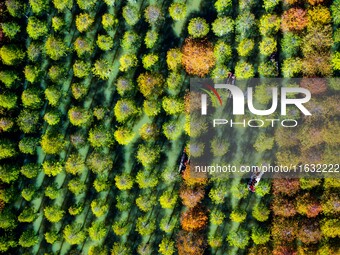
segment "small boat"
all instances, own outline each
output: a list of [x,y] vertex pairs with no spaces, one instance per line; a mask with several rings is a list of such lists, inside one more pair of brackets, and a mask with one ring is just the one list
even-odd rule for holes
[[186,149],[184,148],[181,158],[179,165],[179,173],[181,173],[186,169],[186,165],[190,162],[190,158],[188,156],[186,152]]
[[255,189],[261,179],[263,174],[264,174],[264,172],[259,170],[259,168],[257,168],[256,172],[255,172],[252,174],[250,179],[248,183],[248,190],[254,193],[255,191]]

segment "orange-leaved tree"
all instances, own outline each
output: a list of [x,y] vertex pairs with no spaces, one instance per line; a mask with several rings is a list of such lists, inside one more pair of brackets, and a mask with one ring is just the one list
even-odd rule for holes
[[211,69],[215,64],[215,60],[212,43],[206,40],[187,38],[183,46],[182,51],[182,63],[187,73],[191,75],[196,75],[200,77],[203,77],[208,74]]

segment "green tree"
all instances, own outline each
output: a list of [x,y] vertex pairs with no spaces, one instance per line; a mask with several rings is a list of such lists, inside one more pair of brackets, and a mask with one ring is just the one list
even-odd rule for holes
[[243,57],[250,56],[254,48],[254,46],[255,44],[253,39],[246,38],[242,40],[241,40],[238,45],[237,47],[237,51],[240,56]]
[[81,174],[86,169],[85,162],[83,158],[80,154],[72,153],[74,154],[69,155],[65,163],[65,168],[66,172],[71,174],[74,175]]
[[119,60],[120,64],[119,70],[125,72],[132,68],[136,67],[138,64],[138,60],[135,54],[123,54],[120,58]]
[[234,222],[240,223],[244,221],[246,218],[247,214],[244,210],[236,209],[237,210],[233,210],[230,215],[230,220]]
[[214,138],[211,142],[211,151],[215,157],[220,157],[226,155],[229,150],[229,143],[225,142],[218,138]]
[[33,163],[28,163],[30,164],[23,165],[20,170],[21,174],[30,179],[37,177],[37,176],[41,170],[41,166],[39,164]]
[[222,187],[214,188],[211,189],[209,193],[209,197],[215,205],[216,204],[223,204],[225,200],[225,198],[227,194],[227,190],[223,185]]
[[2,23],[0,24],[3,32],[9,39],[13,39],[19,33],[21,28],[17,23],[13,22],[5,22],[7,23]]
[[160,225],[160,229],[166,233],[172,233],[175,228],[177,224],[177,219],[174,217],[164,216],[160,222],[159,227]]
[[74,245],[83,243],[86,237],[86,234],[85,230],[82,229],[82,224],[76,222],[71,225],[66,225],[63,231],[63,235],[67,243]]
[[100,120],[104,119],[105,116],[107,112],[107,109],[104,107],[95,107],[94,110],[93,115],[98,119],[96,120]]
[[58,184],[54,182],[55,183],[51,183],[53,184],[48,186],[45,188],[45,196],[47,196],[49,198],[53,200],[60,196],[60,190],[58,188]]
[[52,26],[54,30],[55,31],[57,31],[55,32],[61,31],[65,24],[64,20],[63,19],[63,18],[56,16],[52,18]]
[[137,173],[136,178],[136,182],[138,185],[140,189],[153,188],[158,184],[158,179],[151,171],[147,170],[141,170]]
[[20,222],[24,222],[29,223],[33,222],[37,216],[37,215],[34,208],[32,207],[25,207],[18,217],[18,221]]
[[25,12],[26,8],[26,4],[18,0],[6,0],[5,3],[6,6],[9,13],[12,17],[15,17],[20,18]]
[[151,211],[152,209],[156,204],[156,196],[148,193],[146,194],[140,194],[136,200],[136,202],[135,200],[137,206],[141,211],[146,212]]
[[55,37],[51,35],[51,36],[48,37],[45,43],[45,50],[47,55],[53,60],[58,60],[60,59],[67,54],[69,50],[68,48],[62,40]]
[[251,237],[253,241],[256,245],[259,245],[264,244],[270,241],[270,233],[267,231],[261,228],[253,228],[252,231]]
[[132,5],[127,4],[129,5],[124,6],[123,9],[123,13],[122,13],[125,20],[128,25],[133,26],[138,22],[140,18],[140,14],[138,8]]
[[89,137],[88,139],[92,147],[107,147],[113,143],[111,132],[101,125],[102,126],[97,126],[89,131]]
[[189,23],[188,26],[188,33],[195,38],[200,38],[205,37],[208,33],[210,29],[209,30],[209,26],[205,19],[199,17],[197,18],[192,18]]
[[271,137],[267,136],[263,133],[261,133],[257,138],[254,145],[253,145],[257,152],[263,152],[267,150],[271,150],[273,148],[274,144],[274,137]]
[[147,54],[142,57],[142,60],[143,66],[146,70],[150,70],[154,68],[158,61],[158,55],[151,53],[149,54]]
[[42,165],[44,173],[49,176],[56,176],[63,171],[63,164],[61,162],[57,161],[44,161]]
[[87,88],[84,84],[80,83],[74,83],[71,85],[71,89],[73,97],[77,100],[80,100],[85,97],[88,91],[88,86]]
[[27,55],[29,60],[33,62],[34,62],[38,61],[42,54],[42,48],[43,48],[41,43],[40,42],[36,42],[32,41],[28,47],[27,50]]
[[277,51],[277,43],[275,39],[276,38],[270,37],[265,37],[260,43],[259,47],[260,51],[261,54],[265,56],[269,56],[275,52]]
[[141,144],[138,148],[136,157],[139,162],[145,167],[150,166],[158,161],[160,155],[160,151],[159,147],[149,147],[145,145]]
[[33,230],[25,230],[21,235],[19,239],[19,245],[25,248],[31,247],[39,243],[39,238]]
[[258,72],[260,75],[260,77],[277,77],[278,75],[278,66],[277,62],[272,61],[268,61],[266,62],[262,62],[260,63],[258,68]]
[[98,35],[97,40],[97,44],[100,49],[104,51],[108,51],[108,50],[112,49],[114,43],[112,37],[108,35]]
[[212,30],[216,36],[220,37],[225,36],[233,32],[234,30],[234,23],[233,19],[230,18],[225,16],[221,16],[216,19],[215,20],[212,24]]
[[0,50],[0,57],[3,63],[3,64],[11,66],[16,65],[21,63],[25,57],[25,53],[23,50],[12,44],[8,44],[3,46],[2,46]]
[[156,97],[162,94],[163,90],[162,84],[163,82],[163,77],[159,74],[152,74],[147,72],[139,75],[138,79],[137,77],[137,81],[139,88],[140,92],[147,98]]
[[52,244],[53,244],[59,240],[60,238],[60,236],[58,232],[56,231],[58,230],[52,229],[51,231],[47,232],[45,232],[44,236],[47,243]]
[[108,31],[113,29],[118,23],[118,19],[112,14],[108,13],[105,13],[102,17],[102,22],[101,22],[103,26],[104,29]]
[[46,98],[51,106],[57,106],[58,103],[62,95],[60,90],[55,87],[47,87],[44,93]]
[[75,76],[79,78],[83,78],[87,77],[90,73],[91,69],[91,64],[87,62],[80,60],[76,60],[73,66],[74,77]]
[[82,212],[84,208],[83,204],[79,203],[78,203],[74,205],[70,207],[69,208],[68,210],[71,216],[72,214],[73,216],[78,215]]
[[251,37],[256,33],[254,28],[256,24],[256,19],[254,15],[254,14],[246,12],[238,16],[235,22],[235,27],[236,33],[239,37],[239,40],[243,40],[242,39]]
[[53,223],[59,222],[63,217],[65,212],[59,207],[61,206],[53,205],[51,206],[46,206],[44,209],[44,215],[48,221],[52,222]]
[[262,36],[272,36],[276,34],[279,31],[280,27],[281,20],[280,19],[277,15],[270,14],[266,14],[262,16],[260,20],[259,30]]
[[1,71],[0,72],[0,80],[3,84],[4,82],[5,87],[10,88],[14,86],[16,81],[19,80],[19,77],[16,72],[4,70],[3,70]]
[[73,0],[52,0],[54,6],[58,11],[59,12],[64,12],[68,9],[69,10],[72,8],[73,4]]
[[132,142],[135,137],[135,133],[130,129],[125,127],[119,127],[114,133],[114,137],[117,142],[122,145],[126,145]]
[[340,52],[335,52],[332,54],[332,58],[331,58],[333,70],[340,70]]
[[235,69],[235,74],[238,79],[246,79],[253,78],[254,76],[254,68],[252,64],[242,61],[241,61],[237,63]]
[[300,58],[288,58],[283,61],[282,70],[283,77],[288,78],[296,77],[301,73],[302,69],[302,62]]
[[50,132],[46,133],[42,136],[41,144],[40,142],[42,148],[45,153],[50,154],[58,154],[64,149],[65,143],[64,138],[62,134],[57,134],[49,133]]
[[26,65],[28,66],[25,66],[24,72],[26,80],[30,82],[31,83],[35,83],[38,79],[40,75],[40,69],[36,66],[30,65]]
[[17,166],[13,165],[9,165],[5,164],[7,165],[0,165],[0,180],[4,183],[10,183],[17,180],[19,176],[19,170]]
[[248,231],[242,228],[239,228],[237,232],[230,232],[227,237],[227,240],[230,245],[238,248],[243,249],[247,246],[250,238],[249,235]]
[[339,25],[340,23],[340,1],[338,0],[334,0],[330,8],[332,12],[332,16],[334,24]]
[[39,143],[39,139],[37,138],[31,137],[27,137],[27,136],[20,140],[19,144],[19,148],[20,152],[25,153],[23,154],[27,154],[34,155],[36,152],[36,147],[37,147]]
[[262,222],[266,221],[269,217],[270,211],[264,204],[260,203],[257,203],[253,208],[252,212],[252,216],[257,220],[261,222]]
[[140,37],[136,32],[129,30],[124,33],[123,38],[121,44],[121,46],[125,51],[133,53],[138,49],[140,42]]
[[[100,245],[96,246],[92,245],[92,247],[91,245],[88,251],[88,255],[107,255],[108,253],[107,247],[104,247]],[[109,0],[105,0],[107,1]]]
[[184,103],[182,99],[180,98],[176,98],[164,97],[162,101],[162,106],[166,113],[172,115],[178,114],[183,112],[184,108]]
[[9,118],[4,117],[0,118],[0,132],[3,131],[1,132],[6,132],[11,130],[14,125],[14,122]]
[[274,12],[272,11],[276,8],[275,7],[279,5],[280,1],[281,0],[264,0],[263,2],[263,6],[267,12]]
[[[212,224],[217,225],[222,225],[224,220],[226,216],[224,215],[226,214],[219,210],[215,210],[210,213],[210,220]],[[233,215],[233,219],[234,217],[236,215]],[[235,219],[231,220],[234,221],[235,221]],[[232,218],[231,214],[230,217],[231,218]]]
[[31,202],[34,197],[35,199],[36,194],[36,188],[33,186],[27,186],[29,187],[25,188],[21,191],[21,195],[25,200],[29,202],[30,200]]
[[7,139],[2,138],[1,140],[0,138],[0,160],[3,159],[14,157],[17,153],[17,144],[14,142]]
[[332,238],[339,237],[340,235],[340,220],[338,219],[323,219],[323,220],[321,223],[321,230],[324,237]]
[[126,244],[120,243],[115,242],[111,251],[111,255],[132,255],[131,250]]
[[132,84],[132,80],[126,77],[125,77],[122,76],[117,79],[116,86],[117,91],[120,96],[125,96],[131,92],[133,92],[135,87],[133,83]]
[[73,107],[69,109],[68,114],[69,119],[71,123],[72,124],[76,126],[81,126],[90,124],[92,115],[89,111],[83,108],[77,107]]
[[183,77],[180,73],[174,72],[170,72],[166,80],[167,85],[169,93],[175,95],[177,95],[178,94],[181,87],[183,83]]
[[107,234],[107,230],[105,226],[104,222],[97,221],[93,221],[91,226],[88,230],[90,238],[94,241],[99,241],[103,239],[106,235]]
[[164,237],[159,245],[159,250],[157,251],[164,255],[171,255],[175,253],[175,244],[173,240],[172,242],[169,238],[165,237]]
[[110,65],[108,61],[104,59],[97,59],[95,63],[93,68],[92,69],[93,74],[103,80],[107,80],[108,79],[110,75],[112,70]]
[[300,47],[302,44],[302,38],[298,35],[294,33],[290,32],[288,32],[283,34],[283,37],[281,41],[282,49],[283,54],[288,58],[297,56],[297,55],[299,52]]
[[77,0],[77,3],[80,9],[85,10],[92,10],[94,8],[97,1],[95,0]]
[[77,14],[76,21],[76,26],[79,32],[83,33],[89,30],[94,21],[94,19],[89,15],[91,14],[86,13],[82,13],[78,15]]
[[111,170],[113,166],[113,162],[112,157],[111,159],[109,155],[93,151],[88,157],[86,161],[86,163],[90,170],[98,174],[102,174],[106,172]]
[[0,94],[0,107],[2,107],[9,110],[14,108],[16,105],[17,100],[17,96],[13,93],[3,93],[5,94]]
[[130,175],[126,174],[122,174],[120,175],[116,175],[115,178],[115,183],[116,187],[120,190],[130,190],[132,187],[134,182]]
[[30,17],[29,17],[27,26],[26,30],[29,36],[30,37],[34,40],[38,39],[47,35],[48,31],[47,23],[40,20],[33,16],[32,16]]
[[125,122],[131,118],[137,115],[139,112],[135,104],[132,100],[123,99],[119,99],[121,100],[118,100],[114,108],[114,113],[116,118],[118,122]]
[[181,66],[182,58],[182,54],[179,48],[174,48],[167,51],[167,59],[166,57],[167,64],[169,69],[174,71],[179,69]]
[[77,195],[81,194],[85,192],[87,187],[85,183],[79,178],[76,177],[76,178],[71,179],[68,184],[68,188],[70,192],[76,195]]
[[92,212],[96,217],[100,217],[107,213],[107,212],[109,208],[108,204],[106,203],[104,199],[96,199],[91,202],[91,208]]
[[169,8],[169,13],[172,19],[176,21],[182,20],[186,17],[187,11],[186,5],[183,3],[175,3],[175,2],[171,4]]
[[262,197],[270,193],[271,187],[270,183],[265,181],[261,181],[256,187],[256,195],[260,197]]
[[50,111],[46,113],[45,112],[44,119],[49,125],[54,126],[52,125],[57,125],[60,121],[61,114],[60,112],[56,110],[51,110],[53,111]]
[[165,209],[173,209],[175,207],[178,197],[178,195],[176,194],[172,194],[172,192],[170,191],[166,191],[160,196],[159,200],[161,207]]
[[152,140],[156,138],[158,136],[159,132],[159,131],[156,125],[148,123],[146,123],[139,129],[139,133],[142,139],[148,141],[148,140]]
[[17,225],[17,220],[15,214],[8,208],[6,208],[0,212],[0,228],[6,230],[10,230],[14,229]]
[[34,109],[38,109],[42,106],[43,102],[41,99],[41,91],[37,89],[33,88],[32,89],[28,88],[29,89],[24,90],[21,96],[21,99],[24,107],[27,108]]
[[149,23],[152,26],[156,25],[162,18],[162,13],[160,8],[154,5],[149,5],[144,11],[144,15],[145,21]]
[[232,5],[232,1],[230,0],[216,0],[214,6],[215,8],[218,13],[225,12],[223,11],[229,10],[229,9]]
[[[32,133],[36,131],[37,125],[39,121],[39,112],[34,111],[30,111],[25,109],[21,111],[17,119],[17,125],[18,125],[20,130],[21,130],[25,133]],[[0,98],[1,99],[1,95]]]
[[86,55],[87,55],[91,54],[93,49],[93,45],[92,41],[85,37],[78,37],[74,42],[74,48],[79,58],[80,57]]
[[106,191],[108,191],[111,187],[110,182],[109,182],[107,177],[105,176],[99,176],[94,180],[93,185],[93,186],[97,192]]
[[163,124],[162,129],[164,134],[168,140],[176,140],[179,138],[183,131],[183,125],[178,122],[180,121],[176,120],[172,120]]
[[145,36],[144,41],[147,48],[150,49],[154,47],[159,37],[159,35],[157,31],[153,29],[149,29],[151,30],[148,30]]
[[217,62],[223,62],[229,60],[232,56],[232,49],[230,45],[225,42],[221,40],[218,40],[214,47],[214,55],[216,59]]
[[142,216],[138,217],[136,225],[136,230],[140,235],[145,236],[152,234],[155,231],[156,227],[155,222],[155,218],[151,218],[147,216],[149,215],[144,215],[146,216]]
[[29,0],[29,3],[34,14],[40,15],[41,14],[48,11],[49,7],[49,0]]
[[155,100],[144,100],[143,105],[143,110],[145,113],[147,115],[151,117],[156,116],[160,113],[161,107],[161,103],[159,101]]

